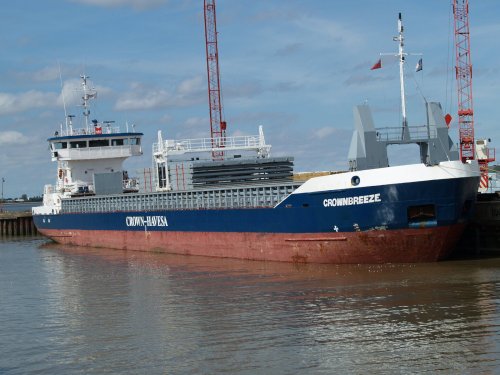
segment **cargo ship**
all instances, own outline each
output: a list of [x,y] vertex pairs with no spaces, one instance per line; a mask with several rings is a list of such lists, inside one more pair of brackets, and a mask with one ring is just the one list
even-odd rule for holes
[[[354,107],[354,128],[348,158],[349,171],[310,178],[305,181],[294,179],[294,157],[273,157],[261,126],[257,135],[198,139],[165,140],[160,130],[152,149],[152,188],[149,192],[124,170],[123,163],[127,158],[143,154],[142,133],[129,129],[121,130],[110,122],[89,121],[88,103],[95,96],[87,84],[87,77],[82,77],[85,126],[75,129],[70,118],[48,141],[52,159],[57,165],[56,185],[45,185],[43,206],[33,208],[33,218],[39,232],[61,244],[256,260],[314,263],[389,263],[438,261],[449,256],[473,213],[480,175],[477,162],[473,160],[462,163],[449,136],[444,114],[439,103],[426,102],[427,123],[409,127],[405,113],[403,29],[400,16],[398,23],[399,63],[401,86],[402,124],[388,128],[376,128],[368,104]],[[417,144],[420,149],[420,161],[414,164],[390,166],[386,147],[397,144]]]

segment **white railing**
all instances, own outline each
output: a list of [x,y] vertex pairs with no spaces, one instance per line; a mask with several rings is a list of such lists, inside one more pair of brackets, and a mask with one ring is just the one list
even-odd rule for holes
[[[416,126],[408,127],[409,137],[408,141],[416,141],[425,140],[431,138],[437,138],[437,132],[435,127],[428,127],[424,125],[422,126]],[[383,128],[377,128],[376,131],[377,136],[377,140],[382,141],[404,141],[403,136],[403,127],[385,127]]]
[[90,126],[87,128],[73,128],[65,130],[62,130],[60,136],[71,136],[90,135],[113,134],[121,133],[120,127],[116,126],[115,127],[109,126],[104,126],[98,127]]
[[[263,147],[267,147],[259,135],[254,136],[238,136],[212,139],[210,138],[186,139],[182,140],[167,140],[163,142],[163,146],[161,149],[167,152],[167,154],[179,154],[191,152],[204,152],[218,150],[226,151],[233,150],[241,150],[258,149]],[[160,146],[158,143],[153,143],[153,152],[156,153],[160,151]]]

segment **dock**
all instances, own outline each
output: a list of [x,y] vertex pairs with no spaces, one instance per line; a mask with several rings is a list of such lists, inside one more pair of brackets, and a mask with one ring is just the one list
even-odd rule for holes
[[483,198],[477,201],[475,219],[473,223],[478,234],[478,250],[482,252],[495,252],[500,255],[500,193],[486,195],[485,193]]
[[29,212],[0,212],[0,237],[9,236],[28,236],[37,235],[38,232],[33,222],[32,214]]

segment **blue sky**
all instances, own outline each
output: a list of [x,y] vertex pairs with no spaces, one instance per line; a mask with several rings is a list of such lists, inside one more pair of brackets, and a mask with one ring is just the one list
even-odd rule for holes
[[[410,58],[407,71],[408,116],[410,125],[423,124],[423,100],[415,81],[428,101],[438,101],[456,119],[456,84],[453,74],[454,61],[451,6],[450,0],[423,0],[417,1],[373,0],[217,0],[220,63],[224,109],[229,135],[256,134],[258,125],[262,125],[274,155],[294,155],[297,171],[326,170],[345,170],[352,129],[352,107],[365,101],[371,105],[377,127],[400,124],[398,68],[396,63],[387,61],[381,70],[369,71],[381,52],[395,52],[398,46],[391,39],[396,35],[397,13],[402,12],[405,26],[407,52],[423,53],[424,71],[414,74],[417,57]],[[144,133],[144,156],[128,163],[129,172],[151,165],[151,145],[159,128],[166,138],[192,138],[209,136],[203,15],[203,0],[20,0],[3,3],[0,27],[0,177],[6,178],[4,196],[41,195],[44,185],[55,182],[55,164],[51,162],[46,140],[64,120],[59,69],[60,64],[68,113],[80,114],[73,89],[81,73],[89,75],[99,94],[91,116],[100,120],[115,120],[118,125],[133,124]],[[499,58],[500,2],[496,0],[470,0],[471,35],[476,136],[493,139],[492,147],[498,144],[500,133],[496,110],[499,102],[500,72]],[[451,134],[457,141],[458,129],[454,119]]]

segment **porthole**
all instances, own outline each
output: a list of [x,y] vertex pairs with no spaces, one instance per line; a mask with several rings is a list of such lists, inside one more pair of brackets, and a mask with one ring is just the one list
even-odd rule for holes
[[360,180],[359,176],[353,176],[351,179],[351,184],[352,186],[356,186],[359,185],[360,181]]

